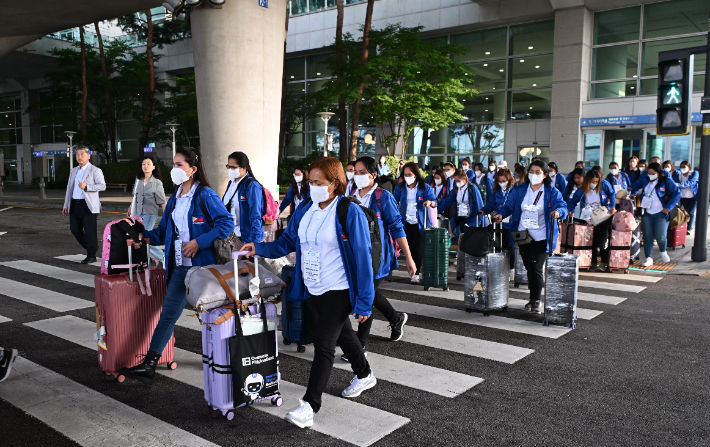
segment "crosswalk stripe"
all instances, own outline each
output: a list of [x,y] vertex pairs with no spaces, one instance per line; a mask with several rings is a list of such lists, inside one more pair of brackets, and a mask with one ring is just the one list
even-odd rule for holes
[[[54,259],[58,259],[72,262],[79,263],[85,259],[87,255],[83,254],[78,254],[74,255],[70,255],[58,256]],[[88,264],[93,266],[100,267],[101,265],[101,261],[99,261]]]
[[663,277],[656,276],[642,275],[611,273],[589,272],[579,272],[580,276],[599,278],[608,279],[618,279],[624,281],[632,281],[639,282],[656,283],[663,279]]
[[166,445],[217,446],[215,444],[142,412],[26,359],[18,357],[14,364],[12,373],[0,389],[0,398],[38,419],[82,446],[89,447],[100,447],[108,445],[144,445],[153,446]]
[[0,294],[32,304],[50,309],[59,312],[65,312],[73,310],[94,307],[94,303],[92,302],[42,288],[0,277]]
[[3,316],[0,316],[0,323],[3,323],[12,321],[11,319]]
[[[322,407],[315,419],[313,430],[359,446],[368,446],[410,422],[407,418],[343,398],[324,394]],[[95,330],[95,323],[72,316],[64,316],[25,324],[25,325],[93,350],[98,348],[92,334]],[[178,365],[177,370],[171,371],[159,367],[156,372],[186,384],[202,389],[204,385],[202,361],[202,356],[176,347],[174,360]],[[282,380],[279,385],[285,404],[279,407],[268,404],[255,404],[253,408],[281,418],[291,409],[305,392],[305,387]]]
[[0,236],[2,236],[8,233],[6,232],[0,232]]
[[484,316],[483,314],[474,312],[468,313],[458,309],[454,309],[411,302],[389,299],[390,303],[399,311],[437,319],[447,320],[459,323],[468,324],[497,329],[514,332],[537,336],[556,339],[569,332],[571,329],[555,325],[545,326],[540,322],[535,322],[495,316]]
[[[617,305],[627,300],[626,298],[607,296],[584,292],[578,292],[578,301],[596,302],[597,303],[613,305]],[[529,295],[529,292],[526,285],[522,287],[518,288],[511,287],[509,290],[510,293],[519,293]],[[541,289],[544,296],[545,291],[545,288]]]
[[[381,290],[390,290],[402,292],[406,292],[413,295],[420,295],[453,300],[463,302],[464,298],[464,292],[451,290],[447,291],[439,290],[422,291],[420,287],[413,288],[409,285],[398,283],[384,284],[379,286]],[[577,307],[577,314],[578,318],[588,320],[600,315],[602,311],[591,310]],[[507,307],[517,309],[523,309],[527,301],[523,300],[509,298]]]
[[19,261],[2,262],[0,265],[35,274],[41,275],[68,282],[94,288],[94,275],[84,273],[27,260],[17,260]]

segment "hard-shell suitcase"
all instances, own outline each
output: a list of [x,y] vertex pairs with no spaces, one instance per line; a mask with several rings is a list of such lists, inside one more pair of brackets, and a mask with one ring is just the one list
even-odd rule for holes
[[685,223],[668,230],[667,237],[667,247],[672,248],[674,251],[676,247],[682,246],[684,248],[685,248],[687,232],[687,223]]
[[[143,356],[148,353],[153,332],[159,320],[167,287],[165,270],[157,268],[149,271],[150,275],[145,285],[133,280],[142,273],[132,271],[111,275],[101,274],[95,275],[95,291],[97,332],[94,337],[98,344],[98,358],[101,368],[107,375],[112,374],[120,383],[126,379],[117,372],[121,367],[131,368],[143,362]],[[175,339],[172,335],[157,364],[167,364],[168,369],[175,369],[178,365],[173,361]]]
[[[546,262],[544,315],[543,324],[547,326],[551,323],[566,325],[570,328],[576,328],[576,317],[580,257],[575,254],[553,254],[550,241],[549,246],[549,256]],[[550,234],[549,241],[553,238]]]
[[281,330],[284,344],[289,346],[292,342],[297,344],[297,352],[305,352],[305,345],[312,343],[314,338],[313,329],[317,321],[317,313],[312,304],[310,299],[303,301],[295,301],[288,299],[291,286],[291,280],[296,267],[292,266],[283,267],[282,274],[282,280],[287,284],[287,288],[282,297],[281,306]]
[[456,279],[460,281],[465,277],[465,258],[464,253],[460,250],[461,239],[463,235],[462,234],[459,238],[457,246],[456,267]]
[[447,292],[449,289],[448,282],[449,248],[451,244],[451,239],[447,230],[443,228],[433,227],[428,227],[423,232],[423,247],[422,278],[424,290],[428,290],[432,287],[441,288]]
[[612,228],[609,249],[609,257],[607,267],[607,272],[612,272],[616,270],[624,271],[624,273],[628,273],[631,257],[631,247],[633,239],[633,231],[619,231]]
[[517,288],[522,284],[528,284],[527,271],[525,267],[522,259],[519,252],[519,248],[516,243],[514,250],[515,262],[514,287]]
[[[475,257],[465,253],[467,273],[465,279],[464,304],[467,312],[480,311],[487,317],[490,311],[500,310],[506,312],[508,307],[509,287],[509,254],[507,250],[492,252],[482,257]],[[502,238],[502,232],[494,231],[494,238],[497,233]]]
[[590,270],[592,263],[592,256],[593,236],[594,226],[580,223],[575,223],[571,218],[567,221],[562,223],[562,251],[566,253],[574,254],[579,256],[579,269]]
[[641,255],[641,228],[640,223],[641,222],[637,221],[637,228],[633,231],[632,236],[632,240],[630,254],[630,260],[634,261],[635,260],[639,260]]

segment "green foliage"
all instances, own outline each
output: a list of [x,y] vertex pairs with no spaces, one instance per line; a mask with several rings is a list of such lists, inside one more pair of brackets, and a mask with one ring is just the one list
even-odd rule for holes
[[194,72],[175,76],[176,86],[168,89],[171,96],[165,99],[164,104],[156,107],[151,129],[151,139],[165,146],[172,147],[172,132],[167,124],[174,123],[179,125],[175,134],[176,146],[200,147],[198,117],[195,78]]
[[[153,20],[153,35],[152,37],[153,45],[162,49],[165,45],[171,44],[191,36],[191,30],[188,22],[181,20]],[[148,24],[146,20],[145,12],[130,14],[118,18],[118,24],[126,34],[135,34],[139,42],[146,42],[148,35]]]
[[319,112],[327,109],[332,106],[329,104],[328,97],[319,92],[313,93],[295,92],[291,90],[287,90],[286,95],[286,105],[284,113],[284,120],[285,124],[284,135],[284,139],[282,149],[282,153],[286,153],[286,149],[295,134],[304,130],[306,119],[314,116]]

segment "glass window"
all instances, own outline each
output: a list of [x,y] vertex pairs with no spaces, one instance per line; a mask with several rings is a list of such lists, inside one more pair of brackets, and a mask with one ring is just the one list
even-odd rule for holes
[[525,166],[529,166],[532,161],[532,157],[538,157],[545,162],[549,162],[549,147],[529,146],[531,147],[518,147],[519,158],[519,162],[524,164]]
[[676,35],[687,34],[707,31],[708,9],[708,0],[676,0],[645,5],[644,10],[644,27],[643,38],[652,38]]
[[509,64],[510,68],[509,75],[509,87],[513,88],[524,87],[531,87],[552,85],[552,78],[553,64],[552,66],[553,54],[540,56],[513,58],[509,59]]
[[336,1],[334,0],[309,0],[309,11],[319,11],[327,8],[336,7]]
[[326,64],[326,60],[329,56],[329,54],[320,54],[322,55],[307,56],[306,61],[307,73],[308,79],[331,77],[333,76],[332,71],[328,68]]
[[307,0],[290,0],[291,2],[291,14],[300,14],[304,13],[308,11],[307,6]]
[[332,82],[329,80],[324,80],[320,81],[308,81],[306,84],[306,89],[307,93],[314,93],[319,91],[323,89],[323,86],[327,83]]
[[506,57],[506,38],[507,28],[498,28],[487,30],[474,32],[470,33],[456,34],[450,36],[450,40],[451,44],[463,45],[467,50],[463,53],[453,57],[458,60],[475,60],[502,57]]
[[665,154],[665,138],[657,136],[655,132],[651,131],[647,131],[646,152],[645,158],[650,165],[650,159],[655,156],[660,157],[663,162]]
[[594,45],[630,41],[639,39],[641,10],[640,5],[635,7],[625,8],[595,13],[594,18]]
[[510,27],[510,55],[516,55],[545,52],[549,52],[553,51],[554,31],[554,20],[545,21],[526,24]]
[[696,92],[704,92],[705,76],[706,75],[696,75],[694,76],[693,85],[693,91]]
[[305,94],[306,88],[305,90],[306,85],[302,82],[298,82],[296,83],[291,83],[287,84],[287,95],[290,97],[296,98]]
[[506,60],[496,60],[487,62],[471,63],[467,65],[473,70],[472,77],[476,84],[476,88],[480,91],[495,90],[501,90],[505,89],[506,75]]
[[514,120],[537,119],[550,119],[552,89],[547,89],[538,89],[522,91],[514,91],[510,93],[510,110],[509,119]]
[[117,140],[125,140],[138,139],[142,130],[142,128],[138,122],[134,120],[130,121],[122,122],[117,123]]
[[288,59],[284,60],[286,77],[287,82],[290,81],[297,81],[305,79],[305,72],[304,57]]
[[305,134],[306,138],[306,145],[305,150],[306,156],[313,154],[315,152],[322,154],[323,152],[323,132],[316,132],[314,133],[309,133]]
[[358,156],[366,156],[364,155],[374,156],[376,148],[376,129],[367,129],[360,128],[358,131]]
[[589,134],[584,134],[584,156],[585,166],[590,168],[599,165],[600,160],[601,144],[601,133],[591,133]]
[[593,59],[592,80],[623,79],[637,76],[638,64],[638,58],[639,44],[630,44],[628,45],[619,45],[607,47],[595,48],[593,51]]
[[683,135],[681,136],[674,136],[670,137],[670,160],[673,162],[674,166],[679,167],[680,162],[690,160],[691,141],[691,135]]
[[641,79],[640,95],[657,95],[658,82],[657,78],[652,78],[648,79]]
[[701,144],[702,136],[702,127],[695,127],[695,131],[694,135],[695,135],[694,157],[691,162],[695,169],[699,169],[698,167],[700,163]]
[[301,157],[305,156],[304,143],[304,133],[298,133],[293,135],[287,146],[286,151],[286,156],[291,157]]
[[464,100],[464,109],[458,112],[465,116],[465,121],[481,122],[486,121],[501,121],[505,119],[505,91],[491,93],[482,93],[472,99]]
[[[646,42],[643,45],[643,67],[642,76],[658,76],[658,53],[663,51],[679,49],[690,47],[703,46],[707,45],[707,36],[692,37],[664,40],[660,41]],[[696,57],[695,72],[704,71],[704,67],[700,66]],[[705,16],[707,21],[707,10]]]
[[17,131],[14,129],[2,129],[0,132],[0,145],[9,144],[18,144],[17,135]]
[[138,141],[119,141],[117,145],[118,145],[118,149],[117,154],[118,159],[127,160],[137,158],[139,155]]
[[591,98],[593,99],[619,97],[634,96],[636,95],[636,87],[637,83],[634,79],[633,81],[622,81],[602,83],[594,83],[591,87]]
[[426,147],[422,150],[422,140],[425,138],[421,128],[417,127],[410,134],[407,150],[407,154],[417,155],[418,154],[446,154],[446,127],[437,130],[431,129],[428,130],[428,135],[426,139]]
[[449,127],[449,151],[457,153],[504,153],[504,124],[461,125]]

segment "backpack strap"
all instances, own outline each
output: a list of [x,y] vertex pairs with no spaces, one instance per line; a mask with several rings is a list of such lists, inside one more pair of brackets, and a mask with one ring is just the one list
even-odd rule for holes
[[356,198],[352,197],[342,197],[337,205],[337,209],[336,210],[344,235],[349,238],[347,231],[347,227],[346,220],[349,207],[351,203],[355,203],[359,205],[360,203]]
[[260,184],[255,178],[250,176],[247,180],[246,178],[244,189],[245,187],[245,196],[249,186],[254,182],[256,182],[262,189],[262,207],[261,214],[259,214],[263,217],[266,213],[267,209],[267,206],[266,197],[263,185]]
[[199,199],[200,207],[205,218],[207,222],[211,229],[213,226],[213,220],[209,214],[206,207],[205,207],[202,196],[202,192],[204,189],[204,187],[200,185],[196,190],[195,195],[197,195]]

